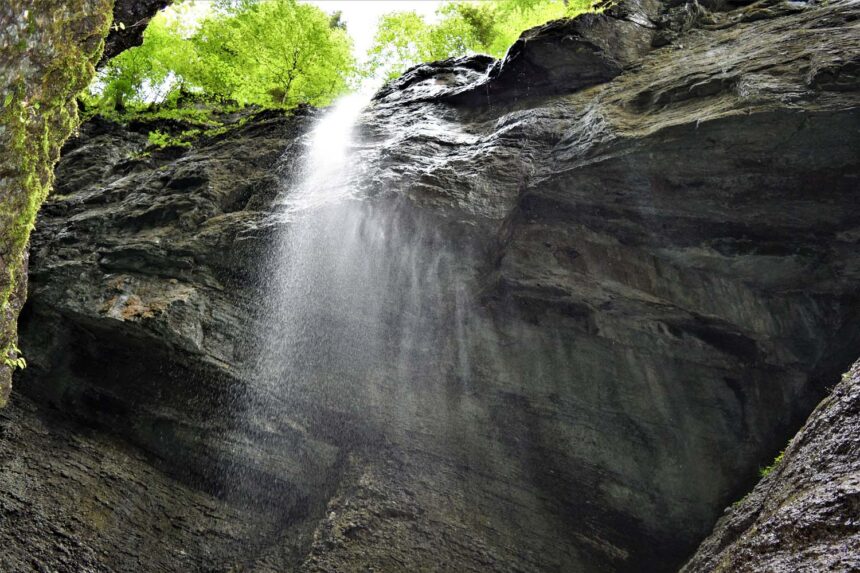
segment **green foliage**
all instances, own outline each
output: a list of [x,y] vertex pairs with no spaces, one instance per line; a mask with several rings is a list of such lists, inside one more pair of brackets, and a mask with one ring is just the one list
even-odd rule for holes
[[27,14],[26,23],[12,19],[3,31],[4,50],[0,50],[0,68],[5,73],[0,88],[0,169],[3,175],[0,179],[0,357],[0,407],[5,406],[9,390],[9,368],[23,368],[26,364],[16,345],[16,319],[26,291],[24,279],[27,243],[38,209],[53,184],[53,167],[58,158],[61,145],[77,125],[78,115],[72,98],[87,85],[94,73],[93,64],[101,57],[104,37],[109,29],[113,4],[108,0],[87,3],[69,0],[59,12],[55,3],[26,0],[6,0],[3,9],[12,14]]
[[[148,141],[149,145],[159,148],[176,147],[190,148],[193,142],[203,137],[210,138],[225,133],[231,129],[231,125],[225,125],[214,122],[213,127],[203,128],[193,128],[184,130],[175,135],[157,129],[149,132],[148,137]],[[241,121],[233,125],[242,125]]]
[[439,21],[431,25],[415,12],[395,12],[387,14],[380,19],[374,42],[369,51],[365,74],[392,79],[410,67],[419,63],[475,53],[483,53],[501,58],[523,31],[551,20],[572,16],[595,9],[593,0],[499,0],[494,2],[451,2],[443,5],[438,11]]
[[142,45],[125,51],[112,60],[98,79],[103,85],[100,101],[92,102],[101,104],[109,109],[124,112],[128,106],[140,106],[146,99],[155,100],[163,100],[169,95],[169,91],[181,87],[183,77],[181,73],[193,66],[193,53],[191,44],[182,37],[182,30],[178,23],[170,23],[162,13],[151,21],[145,32]]
[[[215,126],[220,124],[217,120],[212,117],[213,107],[188,107],[173,101],[169,101],[158,105],[154,105],[142,110],[137,114],[139,118],[149,120],[169,120],[198,125],[203,126]],[[219,106],[218,109],[223,111],[232,109],[232,106]]]
[[142,45],[124,52],[112,60],[93,88],[86,104],[102,113],[141,111],[151,102],[163,102],[162,110],[179,107],[178,101],[188,93],[221,105],[256,104],[269,107],[293,107],[298,104],[326,105],[346,90],[355,66],[351,53],[351,42],[339,18],[333,18],[318,8],[291,0],[219,1],[213,14],[202,21],[195,31],[182,26],[182,17],[170,19],[163,13],[154,18],[146,29]]
[[326,14],[314,6],[296,3],[292,0],[268,0],[263,2],[243,5],[238,11],[227,17],[213,17],[206,20],[192,40],[202,64],[196,70],[199,76],[194,79],[210,90],[240,102],[291,107],[299,103],[324,105],[347,89],[347,80],[354,67],[349,36]]
[[[196,111],[182,102],[189,96],[218,107],[239,107],[250,104],[266,107],[291,108],[303,103],[322,107],[347,90],[354,79],[361,77],[393,78],[414,64],[480,52],[500,57],[525,29],[556,19],[596,9],[593,0],[499,0],[484,2],[449,1],[438,10],[439,21],[431,24],[416,12],[395,12],[382,16],[365,65],[359,71],[351,53],[351,43],[340,13],[329,15],[316,7],[293,0],[216,0],[212,12],[193,29],[184,24],[183,11],[193,9],[192,5],[180,3],[174,7],[175,18],[162,13],[154,18],[145,31],[143,44],[115,57],[100,75],[83,103],[91,111],[119,119],[132,115],[160,113],[163,119],[192,119],[206,124],[206,117],[190,118]],[[171,110],[181,110],[182,117],[169,117]],[[153,101],[160,104],[155,112],[150,108]]]
[[780,464],[782,460],[784,455],[784,450],[776,457],[771,465],[760,469],[759,473],[762,478],[767,476]]
[[[148,141],[150,145],[158,148],[177,147],[190,147],[191,143],[182,137],[175,137],[159,130],[155,130],[148,133]],[[199,134],[199,130],[192,130],[194,131]]]
[[[184,130],[175,135],[158,129],[149,132],[148,137],[148,141],[149,145],[160,149],[172,147],[190,148],[194,142],[202,137],[210,138],[225,133],[230,130],[232,126],[214,122],[205,127],[195,127]],[[233,125],[242,125],[241,121]]]
[[27,365],[25,358],[21,355],[21,351],[16,344],[12,344],[8,351],[3,355],[3,363],[7,366],[13,369],[25,369]]

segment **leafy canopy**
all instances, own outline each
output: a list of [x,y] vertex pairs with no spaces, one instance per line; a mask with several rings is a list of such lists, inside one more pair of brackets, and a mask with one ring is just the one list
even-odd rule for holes
[[355,69],[351,41],[342,25],[318,8],[291,0],[266,0],[255,2],[241,0],[230,2],[219,2],[213,14],[203,20],[197,29],[189,31],[182,26],[182,18],[169,19],[163,12],[154,18],[146,29],[142,45],[128,50],[112,60],[101,77],[102,90],[97,103],[122,111],[129,105],[140,107],[152,101],[170,103],[188,92],[221,103],[230,101],[240,104],[256,104],[269,107],[292,107],[300,103],[325,105],[347,90],[349,80]]
[[292,0],[216,0],[211,14],[191,29],[182,14],[194,7],[180,1],[173,10],[179,14],[172,18],[162,11],[146,28],[142,45],[123,52],[108,64],[84,101],[90,107],[103,113],[141,111],[154,101],[160,104],[156,112],[165,117],[189,119],[199,124],[207,121],[195,102],[206,102],[220,108],[243,104],[290,108],[302,103],[323,107],[347,90],[354,80],[365,78],[392,79],[414,64],[474,53],[486,53],[500,58],[524,30],[560,17],[568,17],[594,9],[594,0],[500,0],[479,2],[457,1],[444,3],[437,12],[438,20],[431,24],[415,12],[392,12],[381,17],[372,45],[362,66],[358,66],[352,54],[352,43],[339,14],[329,15],[315,6]]

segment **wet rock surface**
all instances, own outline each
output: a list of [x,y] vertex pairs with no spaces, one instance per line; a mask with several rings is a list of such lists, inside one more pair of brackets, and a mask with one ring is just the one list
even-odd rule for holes
[[[11,391],[12,371],[22,365],[17,345],[17,318],[26,298],[29,235],[39,208],[53,185],[53,172],[62,145],[78,125],[76,95],[88,85],[103,54],[105,36],[110,35],[104,57],[112,56],[139,42],[145,25],[158,9],[166,5],[166,1],[100,0],[8,0],[0,9],[0,98],[3,102],[0,118],[0,407],[5,405]],[[112,11],[114,17],[127,21],[133,14],[135,26],[110,29]]]
[[0,94],[3,104],[0,114],[0,407],[5,406],[10,395],[13,370],[22,365],[17,344],[17,319],[26,296],[27,250],[29,235],[38,211],[53,183],[53,169],[59,157],[60,148],[78,123],[77,108],[74,101],[75,94],[84,89],[94,74],[94,65],[100,56],[110,20],[112,4],[109,0],[45,1],[11,0],[0,5]]
[[[860,341],[857,173],[857,3],[833,1],[825,5],[765,2],[717,11],[626,2],[608,14],[528,32],[506,67],[482,56],[419,67],[382,91],[359,122],[364,204],[395,219],[390,229],[414,238],[410,249],[447,255],[427,262],[457,278],[476,301],[465,322],[440,322],[416,352],[416,366],[406,378],[389,362],[322,365],[288,393],[255,376],[271,244],[285,224],[276,197],[291,190],[313,111],[253,116],[189,149],[145,150],[147,125],[130,130],[102,122],[90,123],[66,149],[57,171],[57,192],[43,211],[33,239],[30,302],[22,320],[22,347],[31,364],[17,386],[40,407],[25,402],[10,412],[35,427],[65,413],[73,436],[85,434],[111,452],[132,451],[156,484],[176,483],[183,496],[201,496],[239,545],[254,538],[256,557],[240,562],[248,570],[667,571],[678,568],[710,530],[723,508],[743,495],[854,358]],[[163,537],[190,554],[180,570],[230,570],[200,531],[195,545],[168,529]],[[37,489],[22,520],[35,525],[63,511],[95,532],[94,519]],[[527,77],[567,37],[583,52],[552,72]],[[0,499],[10,508],[19,473],[0,473]],[[5,459],[30,459],[27,441],[3,440]],[[93,551],[93,562],[109,570],[134,570],[127,561]],[[67,558],[46,542],[42,562],[62,571]],[[31,480],[49,479],[48,468],[27,462],[20,466]],[[439,306],[452,305],[457,293],[444,284],[437,292]],[[56,468],[88,462],[56,455]],[[114,542],[81,536],[84,548]],[[101,476],[91,481],[95,490],[114,487]],[[606,40],[620,53],[597,49]]]
[[259,560],[260,554],[275,545],[279,548],[278,563],[295,561],[294,549],[308,533],[284,525],[275,514],[242,509],[163,475],[141,451],[105,433],[84,426],[55,411],[44,411],[24,397],[20,397],[0,413],[0,480],[4,484],[0,514],[0,566],[5,571],[107,572],[120,571],[235,571]]
[[713,532],[682,570],[686,573],[705,571],[759,572],[850,571],[860,569],[860,511],[860,363],[856,363],[828,397],[819,404],[799,433],[792,440],[776,465],[749,494],[726,510]]

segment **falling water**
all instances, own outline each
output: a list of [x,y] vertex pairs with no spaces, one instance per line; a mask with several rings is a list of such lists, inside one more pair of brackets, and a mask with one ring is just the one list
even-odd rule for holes
[[323,116],[308,135],[300,172],[285,182],[279,206],[280,232],[270,264],[269,307],[264,323],[258,376],[274,396],[325,420],[310,420],[332,429],[336,417],[377,416],[390,427],[416,419],[418,404],[416,388],[431,370],[437,379],[452,375],[465,384],[467,363],[462,345],[452,344],[445,332],[462,332],[467,291],[441,233],[412,209],[395,200],[377,199],[380,191],[368,179],[366,166],[378,148],[360,141],[357,131],[367,98],[357,94],[341,100]]

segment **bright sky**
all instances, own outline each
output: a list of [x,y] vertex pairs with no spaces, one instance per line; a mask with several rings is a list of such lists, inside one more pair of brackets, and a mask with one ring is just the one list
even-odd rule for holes
[[[396,11],[414,11],[424,16],[429,23],[436,20],[435,11],[444,2],[441,0],[303,0],[314,5],[329,13],[341,11],[343,20],[346,24],[348,33],[353,37],[355,57],[361,59],[371,45],[379,17],[386,13]],[[204,0],[197,0],[183,4],[183,18],[194,21],[203,17],[209,11],[211,2]],[[172,11],[169,7],[168,14]]]
[[353,39],[355,55],[361,59],[372,43],[373,38],[379,17],[386,13],[396,11],[414,11],[424,16],[429,23],[435,21],[435,13],[437,9],[443,2],[439,0],[307,0],[307,3],[315,5],[329,13],[333,13],[339,10],[347,27],[347,31]]

